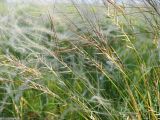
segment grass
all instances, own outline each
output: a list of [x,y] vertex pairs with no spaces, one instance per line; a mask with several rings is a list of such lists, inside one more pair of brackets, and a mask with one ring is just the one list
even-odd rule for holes
[[73,3],[66,5],[62,4],[58,4],[51,6],[45,6],[42,11],[42,6],[36,5],[17,5],[16,9],[11,9],[1,16],[0,27],[0,113],[0,117],[13,117],[26,120],[71,120],[126,120],[142,120],[146,119],[153,120],[158,120],[160,117],[160,108],[159,82],[160,76],[159,59],[159,12],[155,5],[151,3],[143,5],[127,6],[122,6],[111,4],[109,8],[106,4],[101,5],[79,4]]

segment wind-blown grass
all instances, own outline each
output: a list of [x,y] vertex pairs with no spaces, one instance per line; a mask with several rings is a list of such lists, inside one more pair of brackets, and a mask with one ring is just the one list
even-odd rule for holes
[[7,13],[2,18],[0,22],[0,92],[0,116],[5,117],[17,117],[21,119],[25,119],[32,120],[49,119],[53,120],[66,119],[106,120],[135,119],[141,120],[145,119],[158,120],[160,112],[159,108],[160,104],[159,85],[160,74],[159,63],[159,24],[158,8],[153,4],[146,0],[146,4],[141,5],[137,4],[133,6],[121,5],[105,1],[102,5],[84,4],[78,4],[72,0],[72,4],[65,5],[61,4],[56,4],[47,10],[45,5],[45,11],[34,8],[34,14],[31,8],[20,6]]

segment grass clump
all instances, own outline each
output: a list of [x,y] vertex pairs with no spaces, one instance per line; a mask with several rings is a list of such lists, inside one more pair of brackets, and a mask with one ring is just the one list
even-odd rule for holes
[[[12,10],[12,13],[8,12],[1,21],[0,26],[0,85],[0,117],[13,117],[30,120],[59,119],[65,120],[69,119],[88,120],[118,120],[133,119],[141,120],[145,119],[158,120],[160,116],[159,83],[160,76],[159,59],[159,10],[155,3],[146,0],[141,4],[123,5],[105,1],[98,5],[85,3],[80,5],[73,1],[65,6],[64,4],[56,4],[52,6],[45,6],[45,10],[40,10],[41,5],[34,8],[38,14],[32,15],[32,9],[26,9],[25,6]],[[63,9],[59,9],[59,6],[63,6]],[[31,12],[25,13],[29,10]]]

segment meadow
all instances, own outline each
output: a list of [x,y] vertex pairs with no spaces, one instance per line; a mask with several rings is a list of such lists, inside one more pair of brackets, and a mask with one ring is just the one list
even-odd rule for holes
[[160,1],[150,0],[144,0],[144,4],[139,4],[135,3],[130,5],[126,4],[115,4],[106,0],[101,4],[95,4],[81,3],[72,1],[71,3],[41,4],[30,3],[22,4],[8,4],[0,2],[0,118],[13,118],[23,120],[156,120],[160,119],[160,39],[159,35],[160,31],[160,11],[159,7]]

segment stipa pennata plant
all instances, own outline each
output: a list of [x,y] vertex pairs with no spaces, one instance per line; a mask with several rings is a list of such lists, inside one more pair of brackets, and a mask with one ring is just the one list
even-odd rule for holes
[[[122,5],[107,1],[102,1],[103,4],[81,4],[77,1],[72,1],[72,4],[55,4],[54,9],[44,11],[44,13],[31,15],[25,12],[23,8],[19,9],[18,13],[13,11],[14,14],[7,16],[9,22],[2,20],[1,27],[6,29],[1,29],[1,39],[4,39],[1,43],[1,79],[2,99],[1,116],[7,116],[5,115],[16,116],[22,119],[110,119],[158,119],[159,115],[159,73],[158,50],[156,41],[158,37],[158,19],[156,9],[152,9],[153,5],[145,7],[149,4],[137,4],[136,6]],[[61,11],[57,8],[63,8]]]

